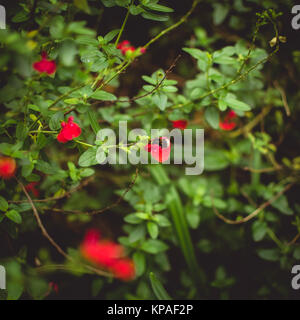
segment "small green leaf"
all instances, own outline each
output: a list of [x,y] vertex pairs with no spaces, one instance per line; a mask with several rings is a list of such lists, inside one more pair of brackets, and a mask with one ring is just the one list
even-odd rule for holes
[[267,232],[267,224],[264,222],[258,220],[254,222],[252,226],[252,233],[254,241],[256,241],[257,242],[262,240],[265,236]]
[[49,126],[51,130],[59,130],[61,127],[61,121],[65,120],[64,119],[64,113],[62,111],[58,111],[60,112],[55,113],[51,118],[49,122]]
[[95,148],[90,148],[84,152],[80,157],[78,163],[79,166],[83,167],[87,167],[98,164],[97,163],[96,155],[97,153],[97,149]]
[[148,222],[147,224],[147,228],[150,235],[152,239],[156,239],[157,238],[159,233],[159,229],[157,224],[153,222]]
[[150,272],[149,277],[150,275],[150,280],[153,291],[158,300],[172,300],[172,299],[167,292],[161,283],[157,278],[153,272]]
[[22,141],[26,139],[28,132],[28,128],[23,124],[25,123],[19,122],[19,124],[17,126],[16,131],[16,135],[17,139]]
[[91,96],[92,98],[96,100],[109,101],[113,101],[117,99],[115,95],[112,94],[102,90],[101,90],[94,92]]
[[135,252],[133,255],[133,260],[135,265],[137,276],[141,276],[144,273],[146,264],[145,258],[145,254],[141,252]]
[[265,260],[270,261],[278,261],[280,257],[280,256],[279,252],[277,248],[273,248],[275,249],[259,249],[258,252],[259,257],[260,257]]
[[158,254],[156,253],[162,252],[168,249],[168,246],[163,242],[159,240],[149,239],[142,244],[141,249],[145,251],[146,252],[153,254]]
[[175,11],[173,9],[165,6],[154,3],[147,3],[149,4],[145,4],[144,6],[149,9],[156,11],[168,13]]
[[227,104],[230,108],[237,110],[243,111],[247,111],[251,110],[251,107],[247,104],[243,102],[236,99],[229,94],[223,99]]
[[8,218],[14,222],[18,224],[21,224],[22,222],[22,218],[20,214],[15,210],[11,210],[7,212],[6,213],[7,218]]
[[96,113],[92,110],[91,109],[88,111],[88,115],[91,126],[95,134],[97,135],[97,134],[100,130],[101,129],[97,119]]
[[219,114],[218,109],[212,106],[213,107],[210,107],[206,108],[204,116],[205,116],[205,120],[209,123],[212,128],[217,129],[219,128]]
[[4,198],[0,196],[0,210],[5,212],[6,210],[7,212],[8,206],[8,202]]

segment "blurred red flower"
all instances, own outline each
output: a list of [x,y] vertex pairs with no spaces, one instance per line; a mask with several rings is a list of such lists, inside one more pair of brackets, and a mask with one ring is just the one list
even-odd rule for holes
[[186,129],[188,121],[183,119],[181,120],[179,120],[171,121],[173,125],[173,128],[177,128],[182,130]]
[[222,130],[228,131],[233,130],[236,126],[237,125],[235,121],[233,120],[238,117],[237,116],[235,112],[232,110],[230,110],[226,115],[223,121],[220,121],[219,125]]
[[12,178],[15,174],[16,170],[16,162],[13,158],[5,157],[0,157],[0,177],[4,179],[8,179]]
[[114,275],[118,278],[125,281],[134,279],[135,275],[135,270],[133,261],[129,259],[119,259],[121,260],[117,260],[115,264],[111,268]]
[[156,160],[161,163],[165,162],[169,159],[171,148],[171,144],[170,140],[166,137],[159,137],[161,138],[156,138],[151,141],[152,142],[147,145],[146,145],[144,149],[149,152],[151,152],[151,156]]
[[140,53],[143,54],[146,52],[146,48],[139,48],[137,49],[133,46],[131,44],[128,40],[125,40],[123,41],[117,45],[117,49],[121,50],[122,54],[125,55],[126,55],[127,51],[130,54],[136,52],[134,51],[139,50]]
[[49,284],[49,288],[51,292],[53,290],[57,295],[59,291],[59,287],[58,284],[54,282],[50,282]]
[[36,62],[33,64],[33,68],[40,73],[46,73],[49,75],[50,75],[56,72],[56,64],[54,60],[48,60],[47,58],[47,54],[46,52],[42,52],[41,55],[41,60]]
[[65,143],[74,139],[75,138],[79,137],[81,134],[81,129],[78,124],[74,123],[74,117],[70,116],[67,123],[63,122],[61,124],[62,129],[61,130],[57,137],[57,140],[62,143]]
[[124,257],[124,248],[120,245],[110,241],[101,240],[100,234],[97,230],[91,229],[87,233],[82,244],[81,245],[80,250],[83,257],[91,262],[107,269],[116,277],[123,280],[132,280],[135,275],[135,270],[133,262],[129,259]]
[[35,197],[38,198],[40,193],[39,194],[39,190],[36,189],[36,187],[38,184],[38,182],[32,182],[27,185],[25,187],[28,192],[32,192]]

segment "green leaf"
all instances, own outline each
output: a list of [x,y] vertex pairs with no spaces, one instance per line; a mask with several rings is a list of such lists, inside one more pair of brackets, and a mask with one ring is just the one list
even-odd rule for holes
[[128,215],[124,218],[125,223],[126,222],[132,224],[138,224],[142,221],[141,220],[140,218],[135,215],[137,214],[130,214]]
[[63,41],[59,49],[59,56],[60,60],[64,66],[70,67],[70,66],[74,65],[75,61],[75,57],[77,53],[77,50],[75,42],[72,40],[68,39],[64,41]]
[[295,259],[300,260],[300,247],[296,247],[294,251],[293,256]]
[[158,107],[161,111],[164,111],[166,109],[167,103],[168,98],[167,95],[166,95],[162,93],[155,93],[157,94],[153,95],[153,101]]
[[260,257],[265,260],[270,261],[278,261],[280,257],[280,254],[277,248],[273,248],[275,249],[258,249],[258,252],[257,250],[259,257]]
[[120,29],[116,29],[109,32],[109,33],[105,35],[104,39],[108,42],[109,42],[115,38],[118,33],[119,33]]
[[233,109],[243,111],[247,111],[251,110],[251,107],[247,104],[243,102],[236,99],[229,94],[223,99],[230,108]]
[[135,252],[133,255],[133,260],[135,265],[137,276],[142,276],[145,270],[146,265],[145,254],[141,252]]
[[95,92],[90,96],[94,99],[97,100],[108,101],[112,101],[117,100],[116,96],[112,94],[102,90],[100,90]]
[[163,242],[159,240],[150,239],[146,241],[141,245],[141,249],[148,253],[152,254],[156,254],[160,252],[166,251],[168,248],[168,246]]
[[171,223],[168,218],[163,215],[159,214],[156,214],[155,217],[154,217],[160,227],[167,227],[171,226]]
[[146,233],[144,225],[137,225],[139,226],[135,226],[134,228],[130,233],[128,239],[130,243],[133,243],[140,240],[143,240],[145,236],[145,232]]
[[22,222],[22,218],[20,214],[15,210],[11,210],[7,212],[6,213],[6,217],[13,221],[14,222],[18,224],[21,224]]
[[278,210],[282,213],[288,215],[293,215],[293,211],[289,206],[287,199],[288,198],[284,195],[281,195],[279,198],[272,202],[271,201],[271,206],[272,206]]
[[97,150],[96,148],[90,148],[84,152],[80,157],[78,163],[79,166],[83,167],[87,167],[95,165],[98,163],[96,158]]
[[172,300],[172,299],[167,292],[161,283],[157,278],[153,272],[150,272],[149,276],[150,278],[151,285],[154,293],[158,300]]
[[23,124],[25,123],[19,122],[16,129],[16,135],[17,139],[22,141],[25,140],[28,134],[28,128]]
[[213,19],[215,25],[219,25],[220,24],[225,20],[227,15],[229,11],[229,7],[224,5],[220,3],[216,3],[218,4],[214,4]]
[[97,134],[100,130],[101,129],[97,119],[96,113],[93,110],[89,109],[88,113],[88,117],[92,128],[95,134],[97,135]]
[[90,12],[90,7],[89,9],[88,1],[86,0],[74,0],[74,4],[76,7],[89,14]]
[[166,21],[170,18],[166,15],[161,15],[155,14],[147,11],[142,13],[142,16],[146,19],[157,21]]
[[36,166],[36,168],[37,170],[42,172],[46,174],[56,174],[57,172],[58,171],[54,168],[48,163],[42,160],[38,160]]
[[1,195],[0,197],[0,210],[5,212],[6,210],[7,212],[8,207],[8,203]]
[[205,116],[205,120],[209,123],[212,128],[217,129],[219,128],[219,113],[217,108],[212,106],[207,108],[206,108],[204,116]]
[[157,224],[153,222],[148,222],[147,224],[147,228],[150,235],[152,239],[156,239],[157,238],[159,233],[159,229]]
[[252,225],[252,233],[254,241],[258,242],[259,241],[263,240],[267,232],[267,226],[266,222],[264,222],[257,220]]
[[169,13],[174,11],[173,9],[162,5],[160,5],[156,3],[147,3],[149,4],[144,4],[144,8],[145,7],[152,10],[162,12]]
[[51,118],[49,122],[49,126],[51,130],[59,130],[61,127],[61,123],[64,119],[64,113],[62,111],[58,111],[60,112],[55,113]]
[[211,64],[212,62],[212,58],[210,54],[210,53],[203,51],[199,49],[193,48],[183,48],[184,51],[190,54],[190,55],[198,60],[198,65],[199,69],[205,72]]

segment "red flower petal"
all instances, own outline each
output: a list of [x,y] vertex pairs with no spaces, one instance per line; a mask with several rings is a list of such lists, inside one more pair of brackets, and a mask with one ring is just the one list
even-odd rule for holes
[[169,158],[171,149],[171,145],[170,140],[166,137],[165,137],[158,138],[152,140],[150,144],[146,145],[144,148],[146,151],[151,152],[151,156],[157,161],[161,163],[166,162]]
[[61,123],[62,128],[58,136],[57,135],[57,140],[62,143],[65,143],[74,139],[80,136],[82,131],[80,127],[75,123],[73,122],[74,118],[75,117],[69,117],[68,121],[67,123],[63,122]]
[[231,122],[225,121],[224,122],[220,122],[219,124],[220,128],[226,131],[228,131],[232,130],[236,127],[236,123],[235,122]]
[[0,157],[0,177],[4,179],[7,179],[11,178],[15,175],[16,169],[16,163],[14,159],[7,157]]
[[113,273],[116,277],[125,281],[128,281],[134,279],[135,275],[135,270],[134,263],[129,259],[120,259],[122,260],[118,260],[111,268]]
[[177,128],[182,130],[186,129],[188,121],[187,123],[187,120],[182,119],[184,120],[179,120],[171,121],[173,125],[173,128]]
[[28,192],[32,192],[35,197],[38,198],[39,196],[39,190],[36,189],[36,187],[38,184],[38,182],[34,182],[30,183],[27,185],[25,187]]
[[48,60],[47,58],[47,54],[44,52],[43,51],[41,55],[42,59],[40,61],[33,63],[33,68],[37,71],[41,73],[46,73],[49,75],[55,73],[56,69],[56,64],[54,60]]

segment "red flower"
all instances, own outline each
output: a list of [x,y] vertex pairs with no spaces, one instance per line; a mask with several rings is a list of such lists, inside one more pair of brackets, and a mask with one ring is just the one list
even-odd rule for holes
[[39,196],[39,190],[38,190],[35,188],[38,184],[38,182],[32,182],[30,183],[25,187],[28,192],[32,192],[35,197],[38,198]]
[[57,295],[59,291],[59,289],[58,284],[54,282],[50,282],[49,284],[49,288],[51,292],[53,290]]
[[65,143],[74,139],[75,138],[79,137],[81,134],[81,128],[77,125],[79,124],[74,123],[74,117],[70,116],[67,123],[63,122],[61,124],[62,129],[61,130],[57,137],[57,140],[62,143]]
[[159,137],[161,138],[156,138],[152,140],[150,144],[146,145],[144,149],[149,152],[151,152],[151,156],[156,160],[161,163],[166,162],[169,158],[171,149],[171,145],[170,140],[166,137]]
[[41,73],[46,73],[49,75],[50,75],[56,72],[56,64],[54,60],[48,60],[47,58],[47,54],[46,52],[42,52],[41,55],[42,59],[40,61],[36,62],[33,64],[33,68],[37,71]]
[[135,270],[134,263],[129,259],[120,259],[122,260],[118,260],[112,267],[112,271],[115,276],[120,279],[125,280],[123,281],[133,280],[135,276]]
[[16,162],[13,158],[5,157],[0,157],[0,177],[4,179],[8,179],[14,176],[16,171]]
[[133,279],[135,275],[135,271],[133,262],[129,258],[124,258],[124,250],[122,246],[113,242],[100,240],[100,233],[96,230],[90,230],[86,235],[80,249],[81,252],[84,257],[91,262],[107,269],[116,277],[123,280],[129,280]]
[[188,121],[187,123],[187,120],[181,119],[183,120],[179,120],[171,121],[173,125],[173,128],[177,128],[182,130],[186,129]]
[[117,49],[121,50],[122,54],[125,55],[128,50],[132,51],[133,53],[135,50],[135,48],[131,46],[130,42],[127,40],[126,40],[122,41],[122,42],[118,44]]
[[117,45],[117,49],[121,50],[122,54],[124,55],[131,56],[133,53],[137,51],[139,55],[140,54],[144,54],[146,52],[146,48],[142,47],[137,49],[133,46],[131,44],[128,40],[125,40],[123,41]]
[[235,112],[232,110],[228,112],[223,121],[220,121],[219,125],[222,130],[228,131],[233,130],[236,126],[237,125],[235,121],[233,121],[237,116]]

